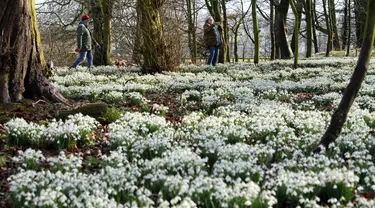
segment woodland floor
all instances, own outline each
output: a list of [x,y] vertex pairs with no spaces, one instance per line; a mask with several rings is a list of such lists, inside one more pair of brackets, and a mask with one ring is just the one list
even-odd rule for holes
[[[10,146],[7,141],[7,133],[3,125],[12,118],[22,118],[29,122],[37,123],[47,121],[56,118],[60,110],[68,110],[92,102],[90,101],[78,101],[70,100],[71,107],[63,104],[54,103],[44,100],[23,100],[21,103],[0,104],[0,207],[13,207],[10,200],[9,184],[7,179],[13,174],[16,173],[16,166],[12,161],[12,157],[17,155],[18,150],[25,150],[30,147],[24,146]],[[165,117],[169,121],[173,123],[180,123],[182,115],[180,111],[179,103],[175,95],[150,95],[145,97],[150,100],[150,109],[154,103],[162,104],[165,106],[170,107]],[[107,130],[108,124],[104,124],[99,126],[95,134],[96,140],[97,142],[93,145],[87,146],[83,148],[76,148],[65,150],[68,153],[83,153],[83,158],[85,158],[85,153],[89,153],[91,157],[97,156],[99,151],[103,154],[110,153],[106,144],[106,138],[105,134]],[[121,112],[130,111],[139,111],[139,108],[127,106],[124,104],[121,106],[112,106],[121,111]],[[42,149],[41,150],[45,156],[55,156],[59,154],[60,150]]]

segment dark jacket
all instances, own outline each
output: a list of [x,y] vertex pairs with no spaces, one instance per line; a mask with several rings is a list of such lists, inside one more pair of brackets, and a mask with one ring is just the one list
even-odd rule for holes
[[80,50],[80,52],[88,51],[92,49],[91,36],[90,32],[87,28],[87,25],[82,21],[81,20],[77,28],[77,48],[81,49]]
[[216,25],[220,33],[220,37],[221,43],[218,45],[220,46],[222,42],[222,28],[220,24],[215,22],[215,23],[210,25],[207,23],[205,23],[204,28],[204,40],[205,44],[207,47],[212,46],[218,46],[217,41],[214,26]]

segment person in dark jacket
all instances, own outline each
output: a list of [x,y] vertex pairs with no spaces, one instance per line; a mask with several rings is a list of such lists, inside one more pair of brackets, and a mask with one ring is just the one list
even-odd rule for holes
[[90,19],[91,18],[87,15],[82,15],[81,20],[78,25],[76,33],[77,35],[77,47],[74,52],[79,52],[79,57],[75,60],[70,68],[76,68],[78,64],[79,64],[86,58],[87,58],[87,62],[89,69],[92,65],[92,44],[90,31],[87,29]]
[[209,50],[209,54],[208,59],[206,64],[215,66],[217,61],[219,50],[219,48],[222,42],[221,36],[222,28],[220,24],[221,23],[214,22],[213,17],[208,17],[204,25],[204,38],[205,44]]

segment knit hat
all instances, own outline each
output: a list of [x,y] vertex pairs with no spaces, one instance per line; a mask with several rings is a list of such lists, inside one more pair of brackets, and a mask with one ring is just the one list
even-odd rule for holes
[[82,22],[83,21],[91,18],[87,15],[83,15],[81,18]]

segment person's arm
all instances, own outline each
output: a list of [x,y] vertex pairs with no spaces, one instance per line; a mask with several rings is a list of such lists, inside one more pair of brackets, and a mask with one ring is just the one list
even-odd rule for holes
[[77,29],[77,49],[81,49],[82,47],[82,42],[83,30],[83,26],[81,25],[79,25]]
[[214,24],[210,24],[206,23],[204,26],[204,33],[208,33],[209,31],[213,30]]

